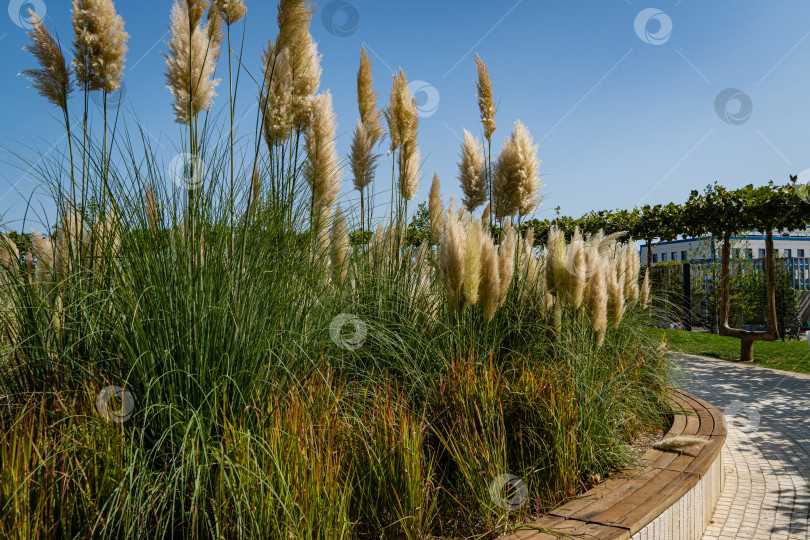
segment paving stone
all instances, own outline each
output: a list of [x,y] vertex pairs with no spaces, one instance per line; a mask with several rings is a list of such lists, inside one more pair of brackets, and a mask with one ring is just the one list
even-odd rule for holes
[[739,538],[810,539],[810,375],[800,374],[694,356],[681,356],[680,361],[681,372],[676,374],[678,386],[697,397],[705,400],[724,412],[728,426],[724,464],[726,468],[725,485],[713,517],[703,536],[704,540]]

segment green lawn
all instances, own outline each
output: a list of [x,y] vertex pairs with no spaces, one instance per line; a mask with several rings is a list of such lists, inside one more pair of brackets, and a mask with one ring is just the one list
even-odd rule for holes
[[[666,338],[671,350],[680,351],[685,353],[731,360],[740,360],[740,341],[733,338],[717,336],[713,334],[651,328],[646,330],[649,334],[657,339]],[[805,373],[810,373],[810,349],[807,342],[801,341],[784,342],[780,341],[772,342],[757,341],[754,346],[754,364],[766,367]]]

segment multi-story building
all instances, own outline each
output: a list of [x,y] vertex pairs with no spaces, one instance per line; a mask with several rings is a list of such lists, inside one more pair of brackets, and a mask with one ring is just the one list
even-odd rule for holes
[[[699,238],[687,238],[666,242],[659,242],[652,245],[652,264],[667,262],[703,262],[720,259],[722,243],[722,238],[707,236]],[[781,231],[773,234],[774,250],[779,258],[803,258],[810,257],[810,226],[807,230],[799,231]],[[732,260],[742,260],[761,259],[765,257],[765,236],[758,231],[732,236]],[[640,257],[642,265],[647,265],[647,245],[642,245],[640,249]]]

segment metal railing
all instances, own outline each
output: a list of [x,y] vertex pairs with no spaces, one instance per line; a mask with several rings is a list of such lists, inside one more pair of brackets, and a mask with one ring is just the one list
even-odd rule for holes
[[[775,260],[778,270],[780,266],[790,274],[793,288],[798,291],[810,291],[810,258],[781,257]],[[698,281],[710,282],[715,274],[719,272],[720,261],[694,261],[690,262],[693,274]],[[764,276],[765,259],[759,258],[757,259],[737,259],[731,261],[731,269],[732,273],[742,272]],[[712,265],[716,266],[713,270]]]

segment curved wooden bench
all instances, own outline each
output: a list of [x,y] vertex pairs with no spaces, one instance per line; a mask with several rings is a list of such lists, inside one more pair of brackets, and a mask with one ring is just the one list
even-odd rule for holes
[[538,521],[521,527],[518,531],[502,538],[502,540],[525,540],[558,539],[562,536],[606,539],[645,538],[700,538],[711,518],[723,484],[722,454],[727,432],[723,414],[708,403],[676,389],[670,389],[670,401],[675,412],[672,427],[664,438],[682,435],[692,435],[710,440],[708,444],[682,453],[654,450],[649,451],[643,456],[645,467],[641,470],[617,474],[582,495],[550,512]]

